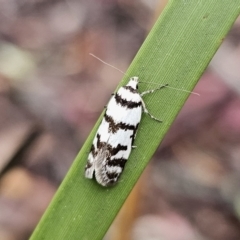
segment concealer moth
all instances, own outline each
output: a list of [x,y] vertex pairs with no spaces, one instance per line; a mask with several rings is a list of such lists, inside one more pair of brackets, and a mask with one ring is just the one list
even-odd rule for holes
[[[105,187],[111,186],[117,183],[131,152],[132,149],[137,146],[133,146],[137,131],[143,112],[156,121],[161,122],[161,121],[149,113],[142,98],[144,95],[149,94],[168,86],[168,84],[163,85],[155,89],[146,91],[139,93],[138,88],[139,78],[135,76],[136,77],[131,77],[127,85],[120,87],[118,91],[114,93],[106,107],[105,114],[94,138],[85,168],[85,177],[91,179],[95,176],[96,181],[101,185]],[[122,71],[103,61],[94,55],[90,54],[104,63],[122,72]]]

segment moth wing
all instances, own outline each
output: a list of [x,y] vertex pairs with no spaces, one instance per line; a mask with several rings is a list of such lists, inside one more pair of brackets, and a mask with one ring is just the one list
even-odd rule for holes
[[94,170],[94,158],[91,152],[89,154],[87,163],[85,167],[85,177],[89,179],[92,179],[93,178]]
[[108,178],[106,174],[106,171],[107,159],[110,154],[108,150],[104,148],[102,150],[101,148],[98,154],[95,159],[94,169],[95,171],[95,177],[97,181],[97,182],[103,186],[107,186],[108,184]]
[[[95,169],[96,162],[99,157],[102,158],[102,149],[99,149],[99,144],[100,142],[104,142],[104,138],[106,137],[107,137],[107,141],[109,139],[108,128],[109,126],[107,122],[103,119],[95,136],[93,142],[88,158],[87,163],[85,167],[85,177],[91,179],[93,178]],[[101,139],[99,138],[103,138],[103,139]]]

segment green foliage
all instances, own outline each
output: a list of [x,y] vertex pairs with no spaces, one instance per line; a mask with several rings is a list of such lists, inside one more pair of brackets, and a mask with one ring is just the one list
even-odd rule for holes
[[[95,181],[84,179],[84,168],[93,138],[101,119],[101,116],[81,150],[47,210],[33,234],[31,240],[67,239],[98,240],[102,239],[113,220],[161,141],[185,102],[189,94],[181,91],[166,88],[145,97],[145,101],[152,114],[164,121],[161,123],[155,122],[147,116],[143,115],[135,143],[138,147],[133,150],[119,183],[113,188],[104,188],[98,185]],[[128,76],[139,76],[140,80],[164,84],[168,83],[170,86],[183,89],[192,90],[240,12],[240,0],[227,1],[211,0],[172,0],[168,4],[146,39],[127,72]],[[145,90],[155,88],[150,84],[140,84],[140,92]],[[125,85],[129,78],[125,77],[120,85]]]

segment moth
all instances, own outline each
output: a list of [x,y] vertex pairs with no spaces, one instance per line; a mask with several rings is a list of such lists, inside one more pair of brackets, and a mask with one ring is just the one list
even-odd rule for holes
[[95,176],[96,181],[101,185],[105,187],[114,185],[118,181],[121,174],[128,159],[132,149],[136,147],[133,144],[136,137],[137,131],[143,112],[149,115],[155,121],[162,122],[149,113],[142,98],[144,95],[152,93],[157,90],[160,90],[168,85],[163,85],[158,88],[140,93],[138,91],[139,77],[131,77],[127,85],[120,88],[111,98],[106,108],[104,116],[93,141],[85,169],[85,177],[91,179]]

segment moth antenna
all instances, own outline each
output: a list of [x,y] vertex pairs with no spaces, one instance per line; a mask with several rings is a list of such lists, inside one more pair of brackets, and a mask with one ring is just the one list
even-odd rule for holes
[[[167,86],[164,87],[168,88],[181,91],[190,93],[195,95],[200,96],[200,94],[198,93],[186,90],[173,87]],[[149,83],[158,85],[160,84],[149,82],[139,81],[139,83]]]
[[200,94],[196,92],[186,90],[172,87],[168,86],[166,87],[176,90],[180,90],[181,91],[190,93],[195,95],[200,96]]
[[[125,75],[129,77],[126,73],[114,66],[104,61],[95,55],[91,53],[88,54],[90,55],[98,60],[103,63],[110,67],[111,67]],[[164,86],[171,89],[172,89],[181,91],[190,93],[195,95],[200,96],[200,94],[198,93],[186,90],[172,87],[168,86]],[[160,84],[149,82],[140,81],[139,83],[149,83],[158,85]]]
[[104,61],[98,57],[91,53],[88,54],[90,55],[103,63],[111,67],[125,75],[129,77],[126,73],[114,66]]

